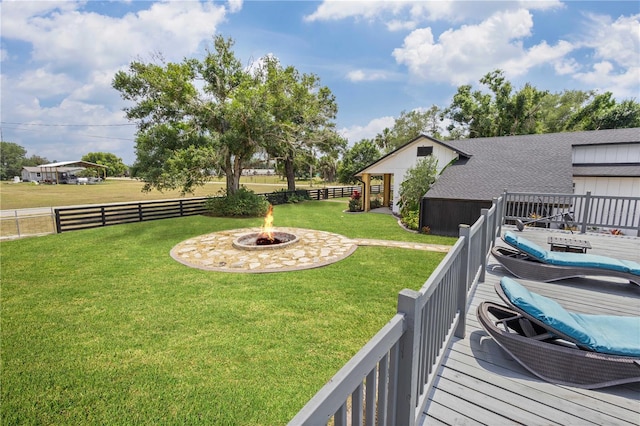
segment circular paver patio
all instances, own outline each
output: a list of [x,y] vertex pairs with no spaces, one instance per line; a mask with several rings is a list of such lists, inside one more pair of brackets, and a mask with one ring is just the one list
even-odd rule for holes
[[275,230],[297,235],[299,240],[293,245],[282,248],[253,251],[242,250],[233,247],[232,242],[237,238],[252,233],[260,232],[260,228],[247,228],[216,232],[192,238],[177,244],[171,251],[171,256],[176,260],[188,266],[208,270],[228,272],[258,273],[292,271],[313,268],[327,265],[338,261],[347,257],[353,253],[357,247],[356,242],[338,234],[307,229],[279,227]]
[[383,240],[361,239],[351,239],[335,233],[300,228],[276,227],[277,231],[291,233],[298,236],[298,242],[293,245],[280,248],[251,251],[238,249],[233,246],[233,241],[242,236],[253,233],[260,232],[261,228],[247,228],[216,232],[188,239],[174,246],[170,253],[175,260],[188,266],[205,270],[242,273],[263,273],[293,271],[320,267],[340,261],[353,253],[358,246],[382,246],[447,253],[450,246]]

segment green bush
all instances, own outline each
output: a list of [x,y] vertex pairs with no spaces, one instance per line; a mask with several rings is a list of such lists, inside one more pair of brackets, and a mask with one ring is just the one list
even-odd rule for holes
[[242,187],[233,194],[227,194],[216,197],[208,197],[205,203],[205,207],[211,216],[224,217],[261,217],[266,215],[268,209],[269,203],[264,197],[256,194],[252,191],[244,187]]
[[268,201],[273,205],[277,205],[289,203],[296,203],[311,199],[308,194],[307,190],[302,190],[290,191],[283,188],[283,189],[275,191],[272,193],[266,195]]
[[376,198],[371,199],[370,204],[370,208],[373,209],[379,208],[382,207],[382,199],[378,196],[374,197]]
[[419,210],[406,210],[403,214],[401,218],[401,222],[408,228],[412,230],[418,230],[419,222]]
[[362,211],[362,201],[360,192],[356,190],[355,189],[350,197],[348,205],[349,205],[349,211],[351,212],[355,212]]

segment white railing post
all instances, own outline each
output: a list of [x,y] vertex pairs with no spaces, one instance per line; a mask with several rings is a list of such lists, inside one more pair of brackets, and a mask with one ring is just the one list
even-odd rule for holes
[[587,190],[585,197],[584,196],[583,214],[581,227],[581,231],[579,231],[583,234],[586,233],[587,225],[589,218],[591,207],[591,192]]
[[457,305],[457,310],[459,314],[458,323],[454,335],[459,338],[464,338],[466,326],[466,302],[469,274],[469,263],[471,258],[470,253],[471,246],[470,241],[470,226],[462,223],[459,227],[459,236],[464,239],[463,247],[460,256],[460,275],[458,284]]
[[479,277],[479,282],[485,282],[485,272],[487,264],[487,258],[488,246],[487,248],[488,237],[491,227],[489,221],[489,209],[481,209],[481,216],[484,216],[484,219],[481,232],[481,251],[482,255],[481,262],[481,269]]
[[395,425],[415,426],[415,415],[417,403],[419,348],[421,337],[422,310],[420,304],[421,293],[408,289],[403,289],[398,296],[398,312],[405,315],[406,330],[399,342],[398,365],[398,377],[395,414],[396,412]]

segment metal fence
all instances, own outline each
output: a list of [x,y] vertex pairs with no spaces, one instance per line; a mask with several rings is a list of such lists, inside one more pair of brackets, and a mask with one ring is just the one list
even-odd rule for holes
[[465,337],[465,319],[471,294],[479,281],[484,280],[484,271],[491,246],[500,232],[502,205],[502,198],[497,198],[490,209],[483,209],[481,217],[471,226],[461,225],[459,239],[419,291],[405,289],[399,293],[397,313],[303,408],[288,425],[318,425],[332,423],[337,426],[349,424],[356,425],[415,425],[428,401],[428,396],[447,347],[453,337]]
[[0,211],[0,239],[11,239],[29,236],[35,236],[55,233],[55,216],[53,208],[34,208],[28,209]]

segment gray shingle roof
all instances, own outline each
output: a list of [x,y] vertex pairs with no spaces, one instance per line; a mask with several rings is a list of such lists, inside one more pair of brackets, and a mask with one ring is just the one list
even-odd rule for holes
[[582,132],[574,132],[456,140],[446,142],[451,146],[472,156],[459,160],[444,170],[442,174],[425,196],[427,198],[436,198],[478,200],[489,200],[500,195],[505,189],[514,192],[573,193],[572,145],[619,143],[628,143],[640,141],[640,128]]

